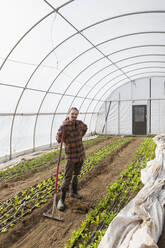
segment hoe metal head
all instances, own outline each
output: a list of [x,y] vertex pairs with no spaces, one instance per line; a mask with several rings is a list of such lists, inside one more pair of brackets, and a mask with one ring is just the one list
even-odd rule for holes
[[56,194],[54,194],[53,204],[52,209],[52,213],[50,214],[49,210],[47,213],[43,213],[43,216],[48,218],[51,219],[59,221],[64,221],[64,219],[60,216],[55,216],[55,208],[57,211],[56,204]]
[[64,221],[64,219],[60,216],[56,216],[52,214],[47,213],[43,213],[43,216],[48,218],[51,219],[59,221]]

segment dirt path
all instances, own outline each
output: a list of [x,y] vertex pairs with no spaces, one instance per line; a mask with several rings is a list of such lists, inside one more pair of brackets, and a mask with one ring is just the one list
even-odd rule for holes
[[[55,175],[56,171],[57,159],[56,157],[56,161],[54,164],[52,160],[49,166],[43,166],[45,167],[39,169],[39,171],[34,171],[31,173],[26,174],[28,175],[22,175],[16,178],[11,180],[11,181],[0,185],[0,197],[1,201],[4,201],[10,198],[17,193],[29,187],[37,184],[44,180],[53,175]],[[103,146],[120,137],[112,136],[108,136],[105,140],[98,142],[97,142],[87,149],[86,150],[86,154],[87,156],[95,151],[99,149]],[[63,170],[66,162],[63,160],[60,165],[60,170]]]
[[65,212],[59,214],[64,218],[65,222],[59,222],[49,219],[44,218],[42,214],[45,210],[51,208],[52,204],[52,200],[51,200],[41,208],[34,210],[32,214],[24,218],[23,221],[18,224],[12,229],[6,233],[2,235],[1,247],[4,248],[45,248],[64,248],[64,245],[70,237],[73,230],[76,230],[80,223],[85,217],[86,214],[90,208],[94,207],[97,201],[102,198],[106,191],[106,187],[112,182],[119,177],[121,171],[125,169],[131,161],[133,156],[136,151],[138,145],[142,142],[143,138],[142,137],[138,137],[133,140],[115,156],[110,156],[105,159],[100,163],[90,172],[81,179],[79,185],[80,188],[79,192],[84,196],[83,200],[77,200],[70,198],[67,194],[66,204],[67,208]]

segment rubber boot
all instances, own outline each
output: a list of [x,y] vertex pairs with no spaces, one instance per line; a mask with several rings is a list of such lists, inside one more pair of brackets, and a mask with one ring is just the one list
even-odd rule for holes
[[65,204],[64,203],[66,195],[66,191],[61,191],[60,200],[58,201],[57,208],[58,210],[63,211],[65,210]]
[[77,193],[77,183],[72,183],[71,186],[70,196],[74,198],[81,199],[83,198],[83,196]]

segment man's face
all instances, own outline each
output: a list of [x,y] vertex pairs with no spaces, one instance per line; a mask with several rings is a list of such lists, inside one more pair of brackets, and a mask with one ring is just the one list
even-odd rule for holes
[[76,120],[78,116],[78,112],[75,110],[71,110],[71,112],[69,114],[69,120],[71,121],[75,121]]

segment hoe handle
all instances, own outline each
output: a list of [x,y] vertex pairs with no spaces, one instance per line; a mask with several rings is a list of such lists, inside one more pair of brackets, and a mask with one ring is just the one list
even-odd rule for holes
[[64,136],[64,128],[62,131],[62,134],[60,146],[60,150],[58,158],[58,163],[56,169],[56,179],[54,192],[55,196],[57,192],[58,180],[58,176],[59,168],[61,157],[62,151],[62,147]]

